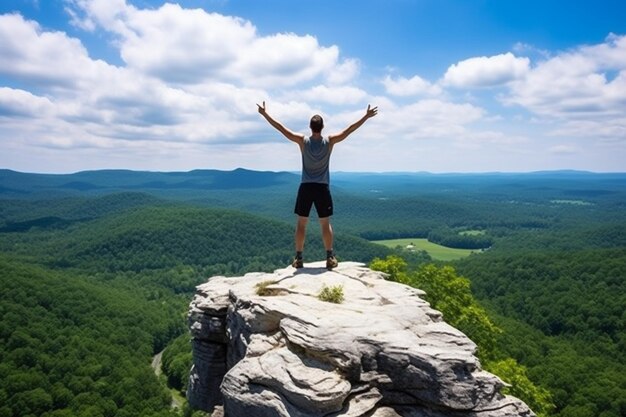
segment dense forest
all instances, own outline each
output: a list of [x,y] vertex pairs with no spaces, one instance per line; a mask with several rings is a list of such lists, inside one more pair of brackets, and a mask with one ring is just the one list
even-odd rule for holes
[[184,331],[179,315],[181,304],[156,298],[149,300],[123,287],[97,282],[85,277],[64,272],[58,272],[12,261],[3,255],[0,259],[0,281],[2,288],[0,332],[0,416],[44,415],[51,416],[101,415],[106,416],[169,416],[170,393],[156,378],[146,359],[156,350],[160,350],[174,336]]
[[[194,287],[214,275],[234,275],[252,271],[268,271],[288,264],[292,255],[294,191],[299,177],[290,173],[197,170],[186,173],[156,173],[125,171],[97,171],[63,175],[25,174],[0,169],[0,416],[79,416],[192,415],[188,407],[172,408],[172,393],[184,392],[191,357],[185,315]],[[548,172],[528,174],[437,175],[429,174],[336,174],[334,180],[336,247],[339,259],[365,262],[390,273],[390,278],[425,289],[429,301],[444,313],[446,319],[476,340],[484,366],[512,384],[511,392],[529,402],[541,416],[626,416],[626,175],[571,172]],[[426,253],[387,248],[366,241],[400,237],[424,238],[451,247],[488,249],[464,259],[445,263],[432,260]],[[312,261],[324,257],[316,222],[310,223],[304,256]],[[152,356],[162,351],[164,377],[158,377],[150,366]]]
[[[499,315],[510,318],[527,325],[536,332],[523,336],[523,330],[518,338],[526,342],[521,344],[513,339],[507,340],[507,351],[519,361],[525,364],[534,380],[551,391],[561,416],[581,415],[618,416],[626,414],[626,334],[625,330],[626,282],[626,249],[622,248],[588,249],[566,252],[561,250],[530,252],[513,255],[499,255],[495,252],[461,262],[457,266],[464,275],[472,277],[474,293]],[[518,324],[509,331],[511,339],[520,329]]]

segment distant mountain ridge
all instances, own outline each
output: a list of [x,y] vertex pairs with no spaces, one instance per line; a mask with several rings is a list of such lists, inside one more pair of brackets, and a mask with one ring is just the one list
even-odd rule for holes
[[32,193],[39,193],[47,191],[64,191],[69,193],[82,192],[98,193],[115,191],[130,190],[197,189],[207,190],[251,188],[262,188],[298,182],[299,176],[295,174],[286,172],[254,171],[241,168],[230,171],[212,170],[196,170],[185,172],[160,172],[121,170],[107,170],[85,171],[69,174],[49,174],[25,173],[4,169],[0,169],[0,196],[20,197]]
[[[253,189],[298,184],[300,177],[298,173],[283,171],[258,171],[240,168],[229,171],[210,169],[164,172],[117,169],[87,171],[65,174],[24,173],[7,169],[0,169],[0,197],[24,197],[30,194],[39,194],[51,191],[58,191],[71,194],[80,193],[88,193],[97,194],[121,191],[140,191],[180,189],[189,190],[214,190]],[[451,181],[461,180],[465,183],[485,183],[518,180],[526,180],[530,182],[545,180],[581,180],[626,181],[626,173],[597,173],[585,171],[566,170],[519,173],[493,172],[479,173],[440,173],[418,172],[331,172],[331,180],[335,185],[356,184],[369,184],[374,185],[417,183],[445,183]]]

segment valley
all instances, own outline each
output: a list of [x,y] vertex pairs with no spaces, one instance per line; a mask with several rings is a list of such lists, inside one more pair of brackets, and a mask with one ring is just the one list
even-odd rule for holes
[[[92,171],[66,175],[30,174],[0,169],[0,283],[2,287],[0,333],[0,416],[75,416],[104,415],[187,416],[195,413],[184,404],[173,410],[171,389],[184,394],[190,362],[190,349],[184,314],[195,287],[215,275],[235,275],[253,271],[270,271],[288,264],[293,254],[293,204],[299,175],[289,173],[201,170],[188,172]],[[622,416],[626,410],[626,343],[623,311],[626,307],[626,174],[600,174],[566,171],[519,174],[335,173],[332,180],[336,209],[333,221],[338,259],[390,266],[400,258],[407,281],[420,282],[432,268],[451,280],[468,283],[469,292],[460,294],[502,331],[485,338],[504,372],[505,357],[516,360],[532,385],[549,393],[549,404],[540,416]],[[318,228],[311,224],[305,247],[307,259],[324,259]],[[153,356],[162,352],[163,376],[157,377],[150,366]]]

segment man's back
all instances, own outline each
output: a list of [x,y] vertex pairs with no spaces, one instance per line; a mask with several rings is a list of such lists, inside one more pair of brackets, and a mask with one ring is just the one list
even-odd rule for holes
[[328,139],[320,136],[319,139],[311,136],[304,139],[304,145],[302,148],[302,183],[318,183],[329,184],[329,163],[332,150]]

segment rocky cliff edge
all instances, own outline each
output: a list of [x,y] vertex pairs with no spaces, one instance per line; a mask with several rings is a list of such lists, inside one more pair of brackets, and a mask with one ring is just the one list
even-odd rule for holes
[[[235,278],[214,277],[198,288],[189,310],[189,323],[192,334],[193,360],[187,396],[192,407],[231,417],[317,416],[420,417],[467,416],[480,417],[535,416],[521,400],[499,393],[504,383],[494,375],[482,370],[475,353],[476,345],[462,333],[444,322],[441,314],[422,299],[423,291],[384,279],[384,274],[369,269],[358,263],[342,262],[334,271],[327,271],[323,262],[307,264],[302,269],[286,268],[270,273],[251,273]],[[344,301],[340,304],[322,301],[317,297],[323,287],[342,286]]]

